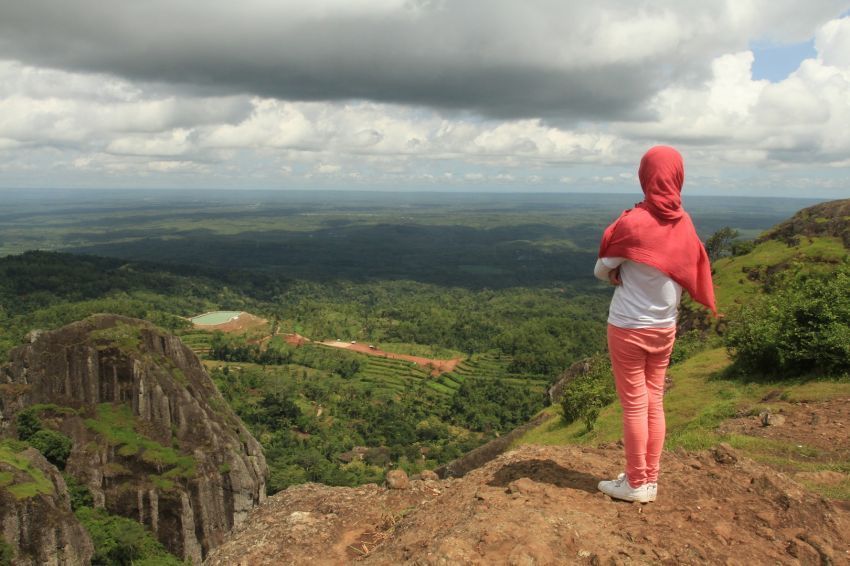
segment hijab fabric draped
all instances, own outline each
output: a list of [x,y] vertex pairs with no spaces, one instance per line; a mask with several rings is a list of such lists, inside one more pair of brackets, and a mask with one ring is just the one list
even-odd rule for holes
[[598,257],[621,257],[651,266],[663,272],[683,287],[693,299],[710,309],[717,316],[709,257],[697,234],[690,216],[682,207],[681,192],[684,181],[684,167],[681,155],[673,147],[657,146],[650,149],[641,160],[639,171],[639,179],[645,198],[632,209],[624,211],[619,218],[604,231]]

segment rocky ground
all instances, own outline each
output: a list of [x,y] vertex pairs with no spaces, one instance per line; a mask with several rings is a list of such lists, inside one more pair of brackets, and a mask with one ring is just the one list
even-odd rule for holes
[[644,505],[613,501],[595,490],[599,479],[615,477],[621,470],[622,454],[620,447],[526,446],[504,454],[461,478],[441,480],[413,480],[401,490],[369,485],[356,488],[338,488],[312,484],[293,487],[270,498],[209,557],[208,564],[411,564],[684,564],[850,564],[850,512],[811,492],[786,474],[748,460],[726,446],[695,453],[681,451],[665,454],[657,502]]

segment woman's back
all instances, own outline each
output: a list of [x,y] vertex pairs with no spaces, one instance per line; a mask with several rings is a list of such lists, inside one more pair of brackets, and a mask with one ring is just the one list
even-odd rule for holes
[[618,257],[606,257],[600,259],[601,264],[608,270],[619,268],[619,274],[622,284],[616,287],[609,309],[608,323],[623,328],[667,328],[675,325],[682,292],[682,287],[661,271],[651,266]]

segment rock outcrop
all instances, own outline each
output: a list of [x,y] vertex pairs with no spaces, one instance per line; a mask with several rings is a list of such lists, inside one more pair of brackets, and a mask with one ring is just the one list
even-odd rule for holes
[[658,501],[645,505],[613,501],[596,490],[598,480],[615,477],[621,471],[622,451],[619,447],[524,446],[506,453],[461,477],[437,481],[411,480],[408,490],[388,489],[373,484],[352,488],[308,484],[292,487],[271,497],[207,559],[210,566],[293,564],[414,564],[419,566],[458,564],[843,564],[850,560],[850,513],[772,469],[746,459],[725,445],[711,451],[665,453],[664,474],[659,483]]
[[196,356],[178,338],[165,334],[146,322],[112,315],[98,315],[55,331],[31,334],[31,342],[12,351],[9,362],[0,373],[0,434],[16,435],[16,415],[25,410],[33,412],[44,426],[70,437],[74,444],[65,470],[91,489],[95,505],[146,524],[170,551],[197,564],[265,498],[265,477],[269,473],[260,447],[217,390]]
[[0,544],[5,544],[16,565],[81,565],[90,563],[93,552],[91,540],[72,512],[65,482],[58,470],[43,457],[39,451],[9,442],[0,442]]

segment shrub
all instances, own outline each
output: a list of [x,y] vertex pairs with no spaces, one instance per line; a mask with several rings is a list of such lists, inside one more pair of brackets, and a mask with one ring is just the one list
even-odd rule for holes
[[815,372],[837,375],[850,371],[850,292],[850,265],[845,263],[832,273],[825,275],[811,275],[800,271],[790,272],[775,286],[773,292],[752,303],[743,306],[738,316],[730,320],[728,331],[724,336],[724,343],[739,368],[763,376],[774,374],[785,377]]
[[14,549],[9,543],[2,539],[0,539],[0,566],[10,566],[13,564],[14,554]]
[[167,552],[164,548],[143,525],[130,519],[109,514],[105,510],[82,507],[74,513],[89,533],[95,548],[92,564],[105,565],[122,565],[138,564],[144,561],[165,566],[182,564],[177,558]]
[[676,338],[670,359],[670,365],[681,363],[698,353],[712,347],[712,343],[708,336],[699,330],[695,329],[686,332]]
[[38,431],[28,438],[28,442],[45,456],[45,458],[61,470],[65,468],[66,461],[70,454],[72,445],[71,439],[59,432],[47,429],[43,429]]
[[34,408],[29,408],[20,412],[16,418],[16,427],[19,440],[27,441],[28,439],[43,428]]
[[71,507],[73,511],[83,507],[93,507],[94,505],[92,493],[87,486],[78,482],[76,478],[68,474],[63,473],[70,499]]
[[616,398],[616,393],[610,361],[607,354],[598,354],[589,359],[589,368],[586,373],[577,377],[565,387],[561,403],[564,420],[569,424],[581,418],[587,431],[592,430],[600,411]]

